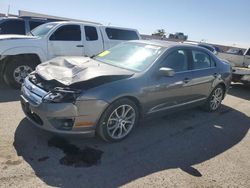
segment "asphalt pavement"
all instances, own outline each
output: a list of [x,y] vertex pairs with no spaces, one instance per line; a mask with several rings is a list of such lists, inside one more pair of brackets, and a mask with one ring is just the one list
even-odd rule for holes
[[97,138],[85,138],[81,136],[71,136],[61,137],[34,127],[25,117],[21,109],[18,90],[13,90],[0,82],[0,187],[86,187],[99,187],[103,188],[124,187],[250,187],[250,135],[249,131],[250,125],[250,88],[239,84],[234,84],[223,102],[222,108],[218,112],[209,113],[196,108],[142,121],[128,138],[121,142],[112,144],[108,144]]

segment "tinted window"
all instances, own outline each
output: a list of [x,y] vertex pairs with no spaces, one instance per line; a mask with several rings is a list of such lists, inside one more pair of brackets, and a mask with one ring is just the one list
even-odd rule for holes
[[250,56],[250,49],[248,49],[248,52],[247,50],[246,55]]
[[139,38],[136,32],[135,31],[127,30],[118,29],[110,28],[106,28],[106,33],[109,39],[114,40],[138,40]]
[[214,62],[209,55],[201,51],[192,50],[193,65],[193,69],[200,69],[209,68],[215,66],[215,63]]
[[51,35],[50,40],[59,41],[80,41],[81,39],[81,33],[80,26],[78,25],[64,25],[66,26],[62,26],[59,28]]
[[38,26],[44,23],[45,22],[35,21],[29,21],[30,30],[32,30]]
[[188,63],[187,52],[184,50],[176,50],[167,56],[162,65],[162,67],[167,67],[172,69],[176,72],[180,72],[188,70]]
[[24,36],[25,32],[25,24],[23,20],[7,20],[3,22],[0,26],[0,34],[23,34]]
[[87,41],[91,41],[98,40],[98,36],[96,28],[91,26],[86,26],[84,27],[85,29],[85,36]]

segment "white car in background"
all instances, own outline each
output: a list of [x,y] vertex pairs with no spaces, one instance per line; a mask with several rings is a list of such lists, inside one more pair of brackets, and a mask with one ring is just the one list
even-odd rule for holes
[[72,21],[62,21],[60,22],[51,22],[40,26],[31,31],[29,36],[21,35],[0,35],[0,75],[3,76],[5,82],[14,87],[19,87],[27,75],[34,70],[36,66],[40,63],[58,56],[87,56],[91,57],[124,41],[131,40],[139,40],[140,36],[137,30],[124,28],[115,27]]

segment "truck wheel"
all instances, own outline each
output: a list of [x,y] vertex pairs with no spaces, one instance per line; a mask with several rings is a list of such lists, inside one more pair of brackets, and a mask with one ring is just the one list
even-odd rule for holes
[[138,108],[134,103],[134,102],[128,99],[124,98],[116,101],[109,106],[103,114],[101,118],[100,119],[97,129],[97,134],[104,140],[108,142],[116,142],[120,141],[129,135],[138,122],[139,116]]
[[22,83],[24,82],[25,77],[35,69],[36,65],[36,63],[28,61],[24,58],[11,58],[6,64],[5,70],[4,73],[4,81],[9,85],[14,88],[20,88]]

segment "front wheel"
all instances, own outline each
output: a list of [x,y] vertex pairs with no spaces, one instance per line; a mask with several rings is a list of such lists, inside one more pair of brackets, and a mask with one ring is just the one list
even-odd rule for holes
[[124,98],[116,101],[109,106],[103,114],[99,122],[99,124],[97,128],[97,134],[104,140],[110,142],[115,142],[120,141],[129,135],[135,126],[138,122],[139,115],[137,106],[136,106],[134,102],[128,99]]
[[224,88],[220,85],[218,85],[212,92],[207,100],[207,102],[206,102],[204,107],[206,111],[213,112],[219,109],[225,93]]

